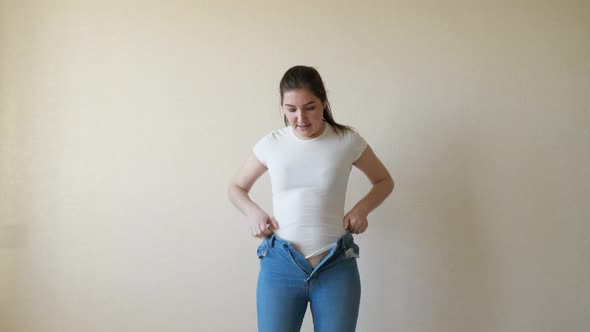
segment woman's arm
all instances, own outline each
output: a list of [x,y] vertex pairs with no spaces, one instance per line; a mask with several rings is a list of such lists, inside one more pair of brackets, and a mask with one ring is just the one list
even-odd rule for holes
[[251,199],[249,195],[250,189],[259,177],[268,169],[252,154],[231,181],[228,190],[228,196],[233,205],[246,216],[250,224],[251,234],[256,237],[264,237],[272,235],[272,230],[266,225],[270,225],[277,229],[279,228],[278,223],[255,203]]
[[381,204],[392,191],[394,187],[394,182],[388,171],[369,146],[368,146],[361,155],[358,160],[352,164],[363,172],[367,177],[371,183],[372,187],[368,194],[364,197],[348,212],[344,218],[344,227],[353,233],[358,234],[364,232],[368,226],[367,215]]

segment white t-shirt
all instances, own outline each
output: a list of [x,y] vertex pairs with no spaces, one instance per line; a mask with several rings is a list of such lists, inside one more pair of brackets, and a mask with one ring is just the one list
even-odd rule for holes
[[342,134],[338,134],[327,122],[326,127],[320,136],[305,140],[297,137],[290,126],[272,131],[261,139],[253,149],[254,153],[258,160],[268,168],[272,187],[273,199],[273,214],[279,225],[279,229],[275,231],[276,236],[290,242],[306,259],[329,250],[335,245],[338,239],[346,233],[343,224],[345,197],[349,177],[353,163],[359,158],[367,146],[367,142],[355,131],[347,130]]

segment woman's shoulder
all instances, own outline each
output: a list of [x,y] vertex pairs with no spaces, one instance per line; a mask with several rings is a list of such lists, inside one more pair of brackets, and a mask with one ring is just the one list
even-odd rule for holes
[[362,137],[359,133],[359,131],[355,128],[350,126],[346,126],[336,127],[332,126],[333,130],[337,135],[346,140],[349,141],[351,140],[362,139]]
[[350,160],[353,162],[357,160],[368,145],[365,139],[360,135],[358,130],[352,127],[341,128],[342,137],[341,135],[341,142],[346,148],[347,154],[350,155]]

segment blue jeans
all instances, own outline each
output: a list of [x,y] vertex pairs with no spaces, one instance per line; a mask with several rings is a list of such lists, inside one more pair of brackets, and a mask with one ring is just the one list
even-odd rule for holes
[[355,332],[360,303],[361,287],[356,259],[359,255],[359,247],[355,244],[351,233],[346,233],[314,269],[305,258],[288,242],[273,235],[264,239],[256,251],[260,260],[260,269],[257,286],[257,315],[259,332],[299,332],[309,302],[310,304],[315,332]]

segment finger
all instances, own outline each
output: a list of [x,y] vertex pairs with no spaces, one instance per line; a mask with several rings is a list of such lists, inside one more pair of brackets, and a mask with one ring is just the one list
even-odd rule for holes
[[362,232],[365,232],[368,228],[368,223],[365,223],[363,226]]
[[344,222],[344,229],[349,230],[350,230],[349,227],[350,226],[349,222],[349,218],[346,216],[345,215]]
[[260,237],[264,237],[264,236],[266,229],[266,225],[264,224],[258,224],[256,228],[257,232],[257,236]]
[[358,223],[356,219],[353,220],[353,219],[348,218],[348,231],[349,229],[351,233],[356,234],[357,231],[358,233]]
[[266,237],[265,231],[258,230],[258,234],[257,237],[262,238]]
[[357,230],[356,228],[357,234],[358,234],[362,233],[364,229],[364,226],[362,222],[359,222],[357,226]]
[[279,227],[278,223],[274,217],[271,217],[271,223],[274,228],[275,229],[279,229]]
[[350,229],[351,229],[353,234],[358,234],[359,232],[359,227],[358,222],[351,222]]
[[263,233],[265,236],[266,237],[272,235],[272,225],[270,224],[266,224],[266,225],[265,229]]

